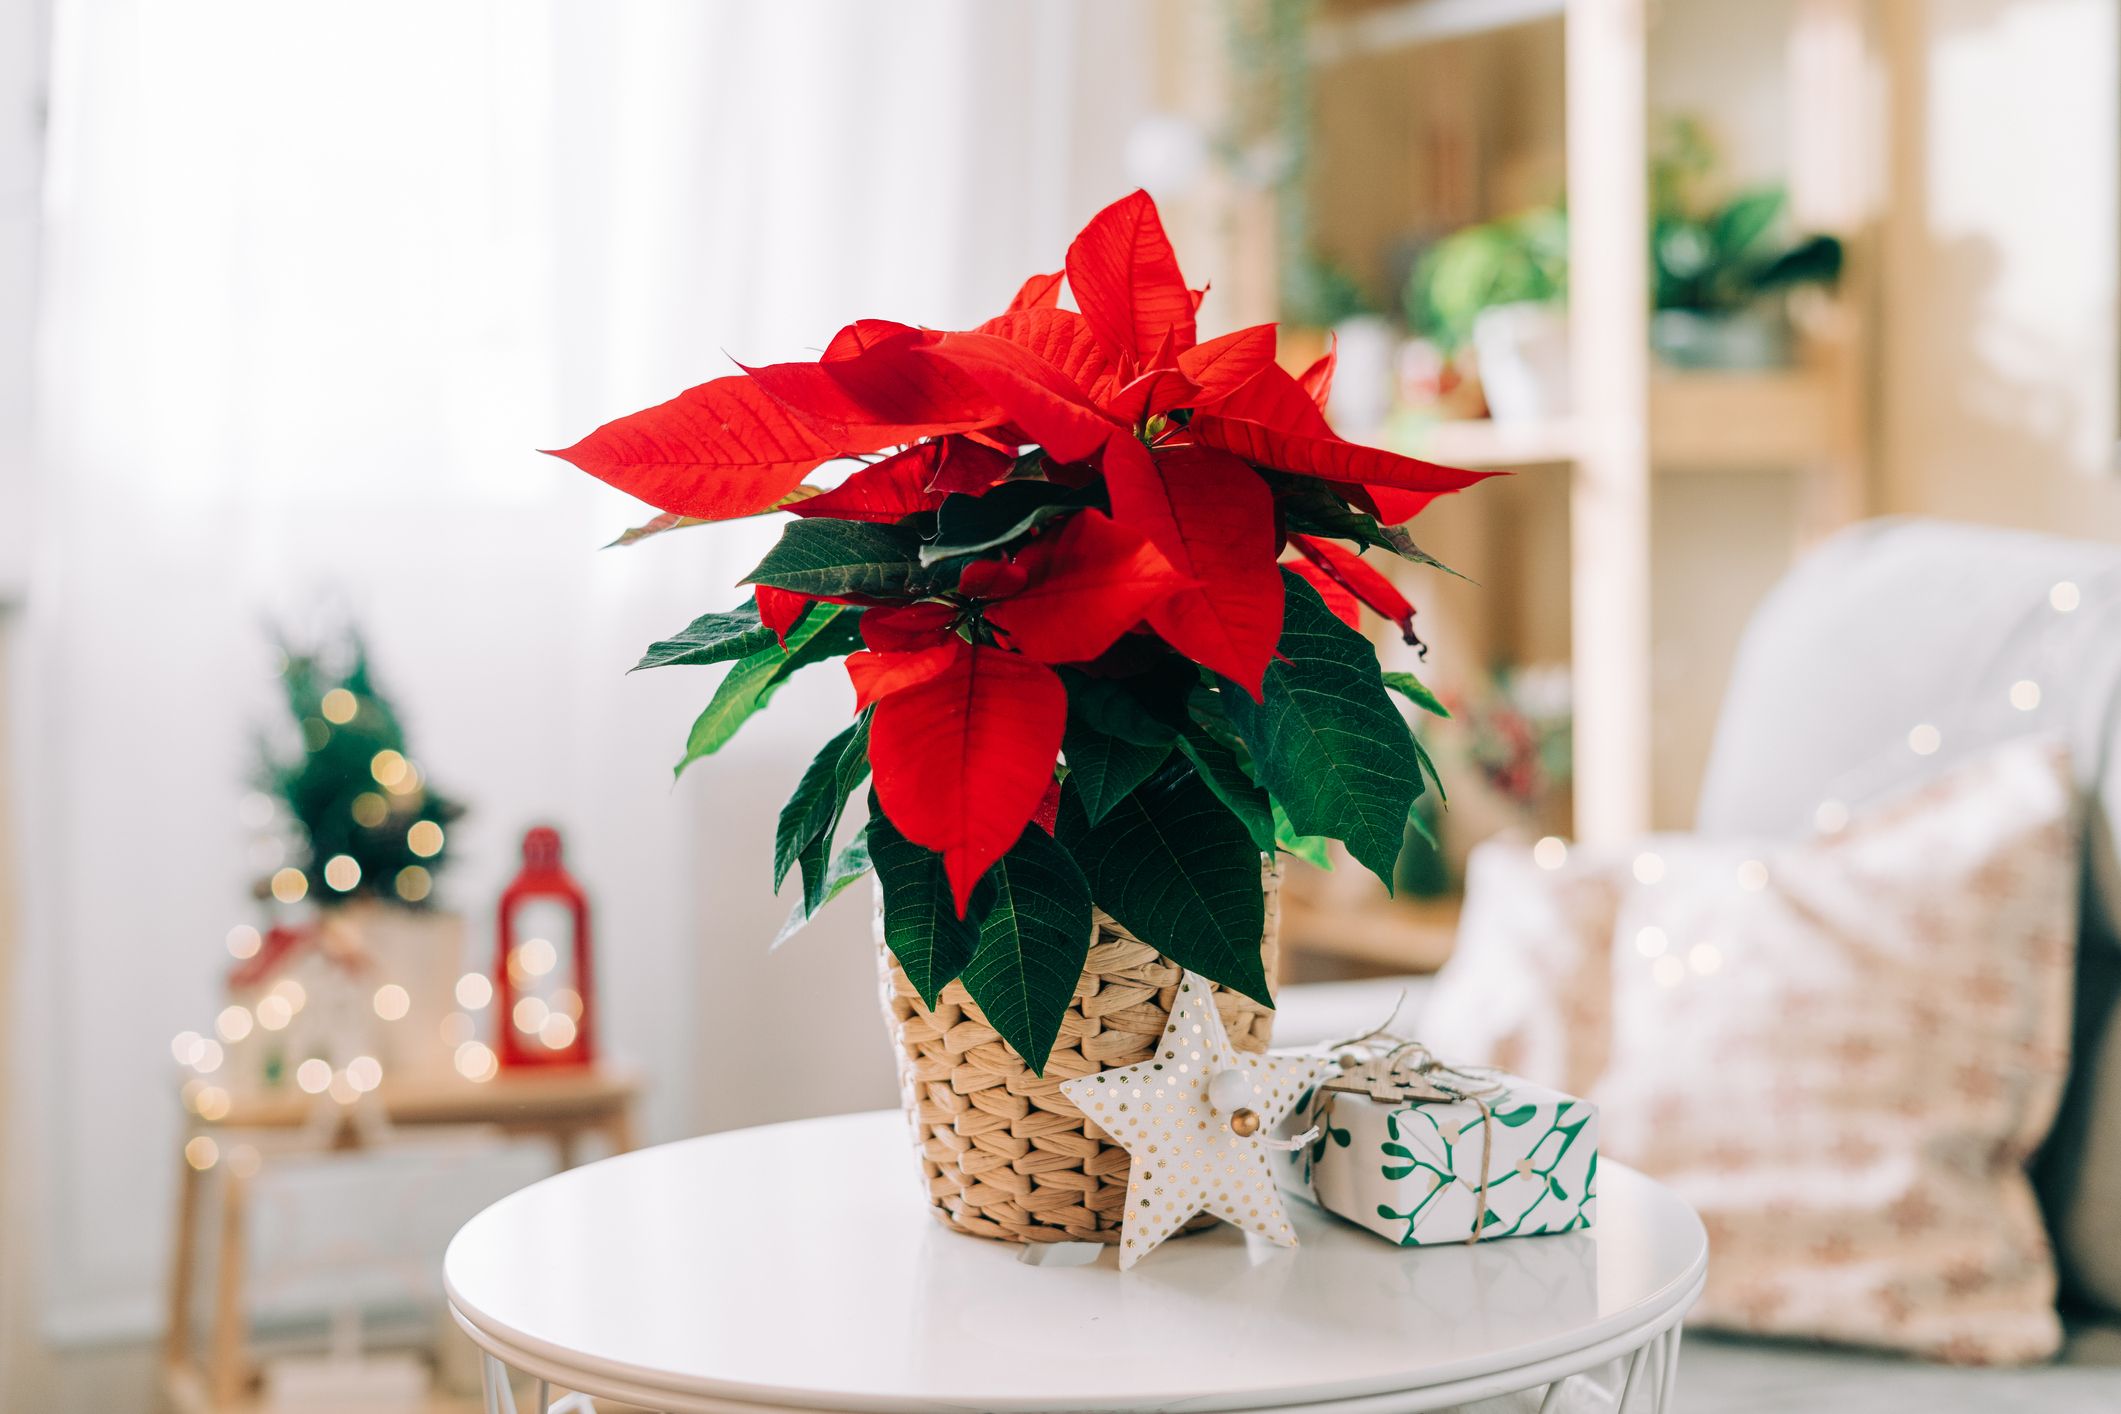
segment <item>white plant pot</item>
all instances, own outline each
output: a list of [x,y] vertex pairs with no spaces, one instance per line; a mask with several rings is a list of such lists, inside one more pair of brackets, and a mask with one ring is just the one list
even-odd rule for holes
[[1764,307],[1733,314],[1711,315],[1689,310],[1663,310],[1653,314],[1650,326],[1651,346],[1662,362],[1674,368],[1731,371],[1758,371],[1789,367],[1794,361],[1790,326],[1778,309]]
[[1556,303],[1524,302],[1491,307],[1477,316],[1471,334],[1482,387],[1493,421],[1503,424],[1520,425],[1548,423],[1567,417],[1570,411],[1568,330],[1564,310]]

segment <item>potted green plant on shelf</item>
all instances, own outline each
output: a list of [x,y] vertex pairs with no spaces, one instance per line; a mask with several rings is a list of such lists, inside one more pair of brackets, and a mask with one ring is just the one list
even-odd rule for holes
[[[1381,675],[1372,643],[1340,618],[1307,574],[1390,618],[1411,641],[1413,610],[1361,554],[1425,559],[1402,525],[1432,500],[1480,477],[1339,439],[1320,413],[1331,357],[1296,377],[1276,364],[1274,325],[1198,340],[1195,307],[1151,200],[1139,191],[1099,213],[1069,248],[1064,270],[1028,279],[1003,313],[971,330],[945,332],[862,319],[835,334],[819,360],[749,368],[602,427],[559,455],[663,512],[631,537],[779,510],[792,518],[746,582],[753,595],[650,646],[640,665],[730,664],[691,732],[680,766],[718,750],[794,671],[840,657],[857,694],[855,719],[819,751],[778,819],[774,878],[797,877],[796,927],[859,876],[874,874],[887,1012],[934,1202],[953,1227],[1017,1240],[1115,1238],[1128,1163],[1059,1091],[1062,1079],[1149,1056],[1186,968],[1212,981],[1239,1047],[1263,1050],[1271,1017],[1277,851],[1307,836],[1333,837],[1388,881],[1428,768],[1392,690],[1433,707],[1418,681]],[[842,819],[866,781],[867,825],[841,844]],[[830,462],[854,469],[828,490],[804,479]]]
[[1567,225],[1561,209],[1549,207],[1463,229],[1433,244],[1416,264],[1407,284],[1406,310],[1411,327],[1431,338],[1446,357],[1455,357],[1471,346],[1490,414],[1499,423],[1534,424],[1563,418],[1569,411],[1567,330],[1563,308],[1567,290]]
[[[1802,286],[1832,286],[1840,276],[1844,247],[1831,235],[1813,234],[1781,242],[1774,237],[1788,204],[1781,186],[1747,188],[1727,198],[1712,197],[1717,158],[1697,121],[1672,121],[1652,166],[1650,236],[1653,351],[1668,365],[1687,368],[1753,369],[1786,366],[1791,358],[1789,323],[1777,297]],[[1563,308],[1567,293],[1568,225],[1564,208],[1554,204],[1460,230],[1432,244],[1411,272],[1403,301],[1409,325],[1451,356],[1470,345],[1492,418],[1504,423],[1539,423],[1568,413],[1568,351]]]
[[1843,265],[1843,245],[1831,235],[1813,234],[1782,242],[1774,238],[1788,202],[1780,185],[1753,187],[1721,199],[1708,194],[1714,186],[1718,155],[1698,122],[1681,118],[1670,124],[1651,171],[1652,349],[1665,363],[1681,368],[1758,369],[1788,366],[1792,356],[1788,317],[1777,296],[1803,286],[1833,286]]

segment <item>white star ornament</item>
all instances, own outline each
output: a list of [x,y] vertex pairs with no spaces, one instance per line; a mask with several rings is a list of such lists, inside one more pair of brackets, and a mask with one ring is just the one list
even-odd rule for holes
[[1190,971],[1184,973],[1167,1028],[1149,1060],[1062,1082],[1061,1091],[1131,1156],[1131,1167],[1121,1238],[1120,1267],[1125,1270],[1202,1211],[1282,1246],[1297,1242],[1272,1173],[1270,1134],[1309,1088],[1339,1069],[1329,1057],[1247,1055],[1235,1051],[1214,1003],[1212,983]]

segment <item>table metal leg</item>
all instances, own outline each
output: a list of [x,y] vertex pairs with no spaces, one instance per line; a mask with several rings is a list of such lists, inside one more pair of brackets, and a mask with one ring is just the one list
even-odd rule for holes
[[1659,1385],[1658,1414],[1664,1414],[1674,1408],[1678,1363],[1682,1333],[1680,1325],[1674,1325],[1662,1337],[1666,1342],[1664,1373]]
[[482,1378],[486,1414],[518,1414],[508,1367],[492,1354],[482,1354]]
[[[1650,1414],[1670,1414],[1675,1389],[1681,1329],[1676,1325],[1658,1335],[1627,1357],[1627,1366],[1620,1389],[1613,1405],[1614,1414],[1632,1414],[1633,1401],[1646,1400]],[[1561,1414],[1565,1392],[1574,1381],[1587,1378],[1585,1373],[1553,1381],[1547,1386],[1539,1407],[1539,1414]]]
[[1635,1351],[1629,1359],[1627,1369],[1616,1405],[1616,1414],[1628,1414],[1630,1402],[1644,1367],[1648,1364],[1651,1348],[1658,1342],[1654,1340]]

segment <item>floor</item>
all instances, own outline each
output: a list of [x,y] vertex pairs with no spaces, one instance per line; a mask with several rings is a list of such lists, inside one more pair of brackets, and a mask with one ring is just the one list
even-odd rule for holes
[[[2106,1325],[2075,1331],[2062,1369],[1968,1371],[1807,1348],[1703,1337],[1690,1338],[1682,1354],[1679,1414],[1782,1414],[1801,1406],[1841,1414],[1897,1414],[1912,1407],[1954,1414],[1963,1411],[2016,1409],[2048,1414],[2110,1414],[2121,1407],[2121,1327]],[[0,1409],[14,1414],[174,1414],[160,1393],[157,1346],[132,1343],[58,1353],[33,1351],[0,1373]],[[433,1405],[435,1411],[478,1408],[474,1398]],[[618,1414],[626,1407],[601,1402],[598,1414]]]
[[18,1348],[11,1352],[10,1368],[0,1372],[0,1407],[25,1414],[57,1414],[61,1411],[108,1411],[112,1414],[131,1414],[135,1411],[160,1413],[162,1407],[157,1386],[157,1348],[147,1344],[127,1344],[55,1353],[40,1347]]
[[[8,1369],[0,1369],[0,1409],[14,1414],[178,1414],[161,1387],[158,1343],[126,1343],[60,1352],[39,1348],[13,1350]],[[474,1387],[456,1395],[438,1398],[428,1405],[429,1414],[472,1414],[483,1407]],[[599,1401],[597,1414],[623,1414],[630,1406]],[[529,1389],[518,1387],[519,1408],[528,1409]],[[471,1349],[467,1340],[461,1353],[468,1357]]]
[[2076,1329],[2055,1365],[2016,1369],[1969,1369],[1805,1345],[1702,1336],[1689,1338],[1682,1353],[1676,1403],[1680,1414],[1779,1414],[1807,1410],[1825,1414],[1991,1414],[2112,1414],[2121,1409],[2121,1327],[2100,1324]]

